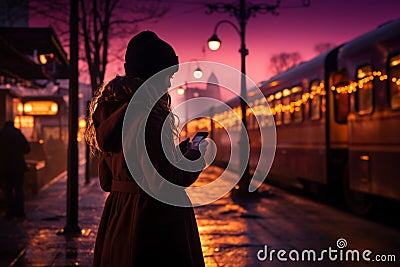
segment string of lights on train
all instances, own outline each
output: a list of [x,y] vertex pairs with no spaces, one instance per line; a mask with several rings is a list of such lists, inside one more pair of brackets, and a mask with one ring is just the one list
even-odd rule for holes
[[[324,88],[324,83],[320,82],[317,86],[313,87],[312,88],[310,93],[303,93],[299,99],[295,101],[292,101],[288,104],[278,104],[271,108],[271,112],[274,116],[277,112],[278,113],[290,111],[292,114],[294,111],[298,111],[300,106],[306,104],[306,102],[318,95],[326,95]],[[335,91],[340,94],[349,94],[357,92],[357,88],[363,88],[365,84],[379,78],[380,81],[384,81],[388,79],[388,75],[384,74],[383,76],[381,71],[375,71],[370,75],[365,77],[357,81],[351,82],[348,85],[335,87],[336,86],[331,86],[331,91]],[[267,96],[267,101],[271,104],[274,99],[278,100],[291,94],[295,94],[300,91],[300,87],[295,87],[291,89],[293,90],[286,89],[273,95]],[[394,83],[398,86],[400,86],[400,78],[396,77],[392,77],[390,81]],[[262,107],[260,106],[256,105],[253,107],[253,111]],[[256,116],[259,112],[252,112],[249,110],[247,115],[254,113]],[[256,101],[254,104],[257,104]]]
[[[388,77],[385,73],[383,76],[381,71],[373,71],[372,74],[357,81],[351,82],[348,85],[344,86],[337,86],[339,87],[331,86],[330,90],[335,91],[340,94],[349,94],[357,92],[357,88],[363,88],[365,84],[377,78],[379,78],[380,81],[384,81],[388,79]],[[400,86],[400,78],[394,77],[392,77],[391,82],[396,83],[397,86]]]
[[[257,99],[250,103],[249,102],[250,109],[247,109],[246,116],[253,115],[258,117],[265,118],[269,116],[287,112],[293,113],[296,111],[300,111],[300,107],[316,97],[326,95],[325,87],[323,82],[312,86],[310,92],[300,94],[301,92],[301,87],[297,86],[291,89],[285,89],[279,92],[272,94],[265,98]],[[384,81],[388,79],[388,75],[384,74],[380,71],[373,71],[372,74],[365,77],[357,81],[351,82],[345,86],[331,86],[330,90],[342,94],[348,94],[355,93],[358,88],[363,88],[365,84],[374,80],[375,79],[379,79],[380,81]],[[241,109],[238,107],[214,115],[213,119],[228,127],[238,126],[239,120],[241,116]],[[298,99],[287,104],[277,103],[278,102],[273,103],[274,100],[283,101],[282,99],[290,95],[296,95]],[[392,77],[390,81],[394,83],[398,86],[400,86],[400,78],[396,77]],[[265,102],[267,101],[270,106],[269,110],[265,108]],[[222,128],[222,126],[217,124],[216,128]],[[252,92],[248,93],[250,97]],[[269,124],[264,122],[263,124]]]

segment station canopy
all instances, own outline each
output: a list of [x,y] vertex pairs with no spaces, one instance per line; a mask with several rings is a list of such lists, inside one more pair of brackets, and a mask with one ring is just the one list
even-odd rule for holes
[[4,75],[13,77],[22,80],[50,79],[51,80],[68,78],[69,61],[67,55],[52,28],[0,28],[0,72]]

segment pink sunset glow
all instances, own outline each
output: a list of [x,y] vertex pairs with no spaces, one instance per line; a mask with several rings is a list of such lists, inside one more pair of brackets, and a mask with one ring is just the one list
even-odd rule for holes
[[[338,45],[373,29],[383,23],[400,17],[398,11],[400,7],[400,1],[384,0],[380,1],[372,0],[358,1],[336,0],[338,1],[311,0],[311,6],[306,8],[280,8],[278,17],[271,14],[258,14],[250,19],[247,26],[246,43],[249,53],[246,59],[247,67],[247,75],[257,83],[268,78],[273,74],[269,70],[269,60],[272,55],[282,52],[299,52],[303,60],[307,60],[317,55],[313,48],[319,43],[327,42]],[[210,15],[205,14],[206,8],[200,4],[205,1],[185,0],[187,1],[171,1],[171,10],[165,17],[155,24],[142,25],[141,29],[149,29],[155,31],[159,36],[172,44],[177,52],[181,62],[196,60],[203,60],[219,62],[240,69],[240,55],[238,51],[240,44],[240,40],[233,28],[228,25],[221,25],[218,30],[218,35],[222,42],[220,49],[216,51],[210,51],[207,46],[207,40],[213,34],[214,27],[219,20],[228,19],[236,24],[235,18],[226,13],[214,13]],[[301,4],[301,0],[282,0],[281,6]],[[115,73],[111,67],[106,78],[112,78]],[[252,1],[252,3],[265,3],[269,1]],[[231,3],[235,1],[221,1]]]
[[[367,0],[359,1],[337,0],[333,1],[323,0],[311,0],[310,7],[286,8],[288,6],[298,6],[302,4],[302,0],[282,0],[278,15],[258,13],[255,17],[251,17],[247,25],[246,42],[249,54],[246,58],[247,74],[255,83],[270,78],[273,74],[269,69],[271,55],[283,52],[299,52],[304,62],[316,56],[315,46],[320,43],[331,43],[337,45],[352,39],[375,28],[381,24],[391,20],[399,18],[400,1],[386,0]],[[175,1],[158,1],[170,7],[170,11],[156,23],[144,23],[140,25],[139,30],[149,29],[154,31],[174,47],[179,57],[181,62],[200,60],[212,61],[225,64],[240,69],[240,55],[238,51],[240,44],[240,38],[231,26],[225,24],[220,26],[217,34],[222,41],[222,45],[218,51],[210,51],[207,46],[207,40],[212,34],[216,23],[223,19],[228,19],[237,25],[237,20],[226,13],[215,13],[207,15],[204,3],[236,3],[233,1],[173,0]],[[107,81],[113,78],[116,74],[123,75],[123,52],[129,39],[121,43],[110,43],[111,55],[119,51],[122,56],[119,60],[111,62],[108,66],[105,80]],[[44,21],[32,21],[30,26],[49,26]],[[252,4],[267,3],[273,4],[277,1],[266,1],[254,0]],[[83,72],[80,79],[88,82]],[[130,2],[127,0],[121,0],[125,4]]]

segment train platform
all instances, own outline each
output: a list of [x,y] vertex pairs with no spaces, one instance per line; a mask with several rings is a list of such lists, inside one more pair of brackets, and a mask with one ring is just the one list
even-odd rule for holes
[[[263,184],[257,197],[249,199],[235,197],[229,194],[210,204],[195,209],[205,260],[207,267],[232,266],[322,266],[395,266],[399,265],[400,229],[360,218],[339,209],[291,194],[283,190]],[[0,216],[0,266],[90,266],[92,261],[95,238],[103,206],[107,193],[102,192],[96,178],[92,178],[90,184],[85,185],[83,175],[83,166],[80,171],[79,206],[79,225],[82,229],[82,235],[77,236],[59,235],[58,231],[64,227],[66,222],[66,173],[59,175],[36,195],[26,200],[26,217],[22,219],[10,219]],[[216,167],[209,167],[201,176],[198,183],[207,183],[214,180],[223,170]]]

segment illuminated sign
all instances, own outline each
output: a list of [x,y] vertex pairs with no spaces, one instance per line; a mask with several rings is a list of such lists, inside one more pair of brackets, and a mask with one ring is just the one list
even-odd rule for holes
[[58,112],[58,106],[57,102],[41,100],[42,101],[29,101],[25,102],[23,106],[23,110],[25,115],[56,115]]

